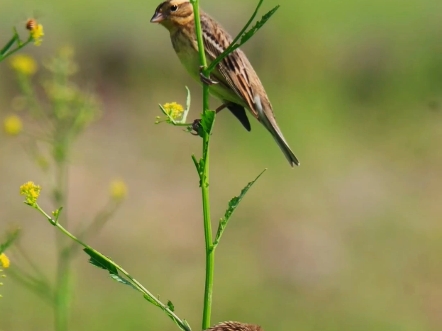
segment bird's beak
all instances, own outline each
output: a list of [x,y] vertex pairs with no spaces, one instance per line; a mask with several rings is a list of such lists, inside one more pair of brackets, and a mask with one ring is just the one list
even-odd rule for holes
[[156,11],[152,18],[151,18],[150,22],[153,23],[158,23],[162,22],[165,18],[163,14],[159,11]]

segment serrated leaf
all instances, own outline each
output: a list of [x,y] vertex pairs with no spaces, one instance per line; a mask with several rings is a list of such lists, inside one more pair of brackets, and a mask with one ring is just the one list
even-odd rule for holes
[[210,135],[211,133],[215,118],[215,116],[216,112],[214,111],[208,110],[203,113],[201,121],[201,126],[206,133]]
[[90,263],[95,266],[105,270],[109,271],[109,273],[118,275],[118,272],[115,266],[110,263],[96,252],[91,249],[85,247],[84,252],[90,256],[89,263]]
[[93,250],[85,247],[84,251],[90,256],[89,263],[97,267],[108,271],[111,278],[116,281],[122,284],[129,286],[136,290],[140,290],[136,287],[130,282],[118,274],[118,271],[116,267],[96,252]]
[[253,27],[243,35],[242,36],[240,41],[240,45],[242,45],[248,41],[270,18],[276,11],[280,6],[278,5],[264,15],[262,16],[261,20],[257,21]]
[[224,215],[225,216],[220,219],[216,237],[213,244],[216,245],[218,244],[224,230],[229,220],[241,201],[244,197],[248,191],[267,169],[264,169],[255,179],[247,184],[241,191],[239,195],[234,197],[229,201],[228,206]]

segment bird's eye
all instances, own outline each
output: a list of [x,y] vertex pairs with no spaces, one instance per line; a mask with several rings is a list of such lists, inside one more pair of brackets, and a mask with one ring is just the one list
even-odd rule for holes
[[175,12],[178,8],[178,6],[177,5],[173,5],[170,7],[170,11],[173,12]]

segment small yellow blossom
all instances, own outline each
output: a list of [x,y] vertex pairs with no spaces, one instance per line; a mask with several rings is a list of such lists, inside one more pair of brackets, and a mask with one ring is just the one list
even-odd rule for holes
[[167,103],[163,105],[163,107],[166,112],[172,119],[177,120],[181,119],[181,118],[183,115],[184,110],[183,106],[175,102],[171,102],[173,103]]
[[13,135],[13,136],[17,135],[22,131],[23,127],[22,121],[21,121],[20,117],[19,117],[15,115],[9,115],[11,116],[6,117],[3,123],[4,131],[9,135]]
[[37,68],[37,65],[33,58],[27,55],[21,54],[12,57],[11,61],[11,65],[13,69],[22,74],[27,75],[32,75],[36,72]]
[[30,30],[30,34],[33,40],[35,45],[37,46],[41,45],[42,41],[42,37],[44,36],[43,26],[41,24],[37,24]]
[[10,265],[10,261],[8,257],[7,258],[6,254],[2,253],[0,255],[0,265],[4,268],[8,268]]
[[124,181],[120,180],[115,180],[111,182],[109,190],[110,190],[110,195],[113,199],[117,200],[121,200],[125,198],[127,195],[127,187]]
[[31,205],[35,205],[40,194],[41,188],[39,185],[34,184],[34,182],[30,181],[21,186],[20,189],[20,194],[25,196],[26,198],[26,203],[30,204]]

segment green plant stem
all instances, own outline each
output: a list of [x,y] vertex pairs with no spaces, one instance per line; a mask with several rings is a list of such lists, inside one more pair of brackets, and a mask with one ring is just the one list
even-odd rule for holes
[[202,66],[204,70],[207,66],[206,56],[205,56],[203,39],[202,32],[200,17],[199,4],[199,0],[194,0],[192,1],[191,2],[193,7],[194,15],[195,28],[199,53],[199,57],[201,66]]
[[[214,254],[212,234],[209,193],[209,152],[210,132],[203,130],[203,152],[201,161],[199,163],[199,172],[202,197],[205,244],[206,267],[205,278],[205,285],[202,324],[202,329],[205,330],[210,327],[212,304],[213,285],[214,275]],[[199,52],[199,57],[203,75],[207,75],[207,63],[204,48],[198,0],[191,0],[193,7],[195,23],[195,28]],[[203,117],[209,109],[209,86],[203,82]]]
[[187,331],[191,331],[190,327],[186,321],[179,318],[167,305],[162,302],[135,279],[124,269],[116,263],[104,255],[94,249],[88,245],[71,233],[64,227],[58,222],[58,214],[55,219],[46,213],[38,204],[29,205],[34,208],[42,214],[48,220],[50,224],[54,226],[60,231],[68,237],[85,248],[101,258],[114,267],[130,280],[130,282],[134,287],[134,288],[140,292],[145,296],[158,307],[159,307],[169,315],[173,320],[177,322],[181,329]]
[[259,9],[263,2],[263,0],[260,0],[252,15],[246,24],[237,35],[230,44],[217,58],[212,61],[207,69],[207,74],[208,76],[222,60],[231,53],[235,50],[241,46],[241,45],[237,43],[244,34],[249,26],[251,25],[258,12]]
[[58,331],[68,331],[69,315],[70,305],[71,283],[71,259],[69,250],[63,249],[59,254],[57,265],[57,278],[55,292],[54,312],[55,314],[55,329]]
[[[16,32],[14,28],[14,35],[4,48],[0,50],[0,62],[7,58],[9,56],[13,54],[21,49],[31,42],[33,41],[32,36],[29,36],[29,37],[26,41],[22,43],[18,35],[17,30]],[[10,48],[14,43],[15,41],[18,45],[16,49],[10,50]]]
[[[71,266],[72,260],[72,251],[68,248],[68,244],[65,238],[57,236],[56,239],[58,249],[56,278],[55,289],[54,307],[55,329],[57,331],[67,331],[68,329],[69,322],[70,300],[72,276]],[[67,196],[68,166],[64,156],[56,162],[56,182],[53,199],[55,204],[59,206],[66,206]],[[67,153],[68,149],[66,142],[60,149],[63,153]],[[68,217],[64,217],[65,224],[67,224]],[[67,215],[65,210],[64,215]]]
[[[210,327],[211,312],[214,275],[214,257],[215,251],[213,246],[211,222],[209,191],[209,151],[210,133],[204,131],[203,136],[203,156],[200,165],[202,164],[201,175],[201,186],[203,210],[205,244],[206,266],[205,282],[204,303],[203,313],[202,328],[204,330]],[[203,85],[203,99],[204,109],[208,109],[208,85]]]

